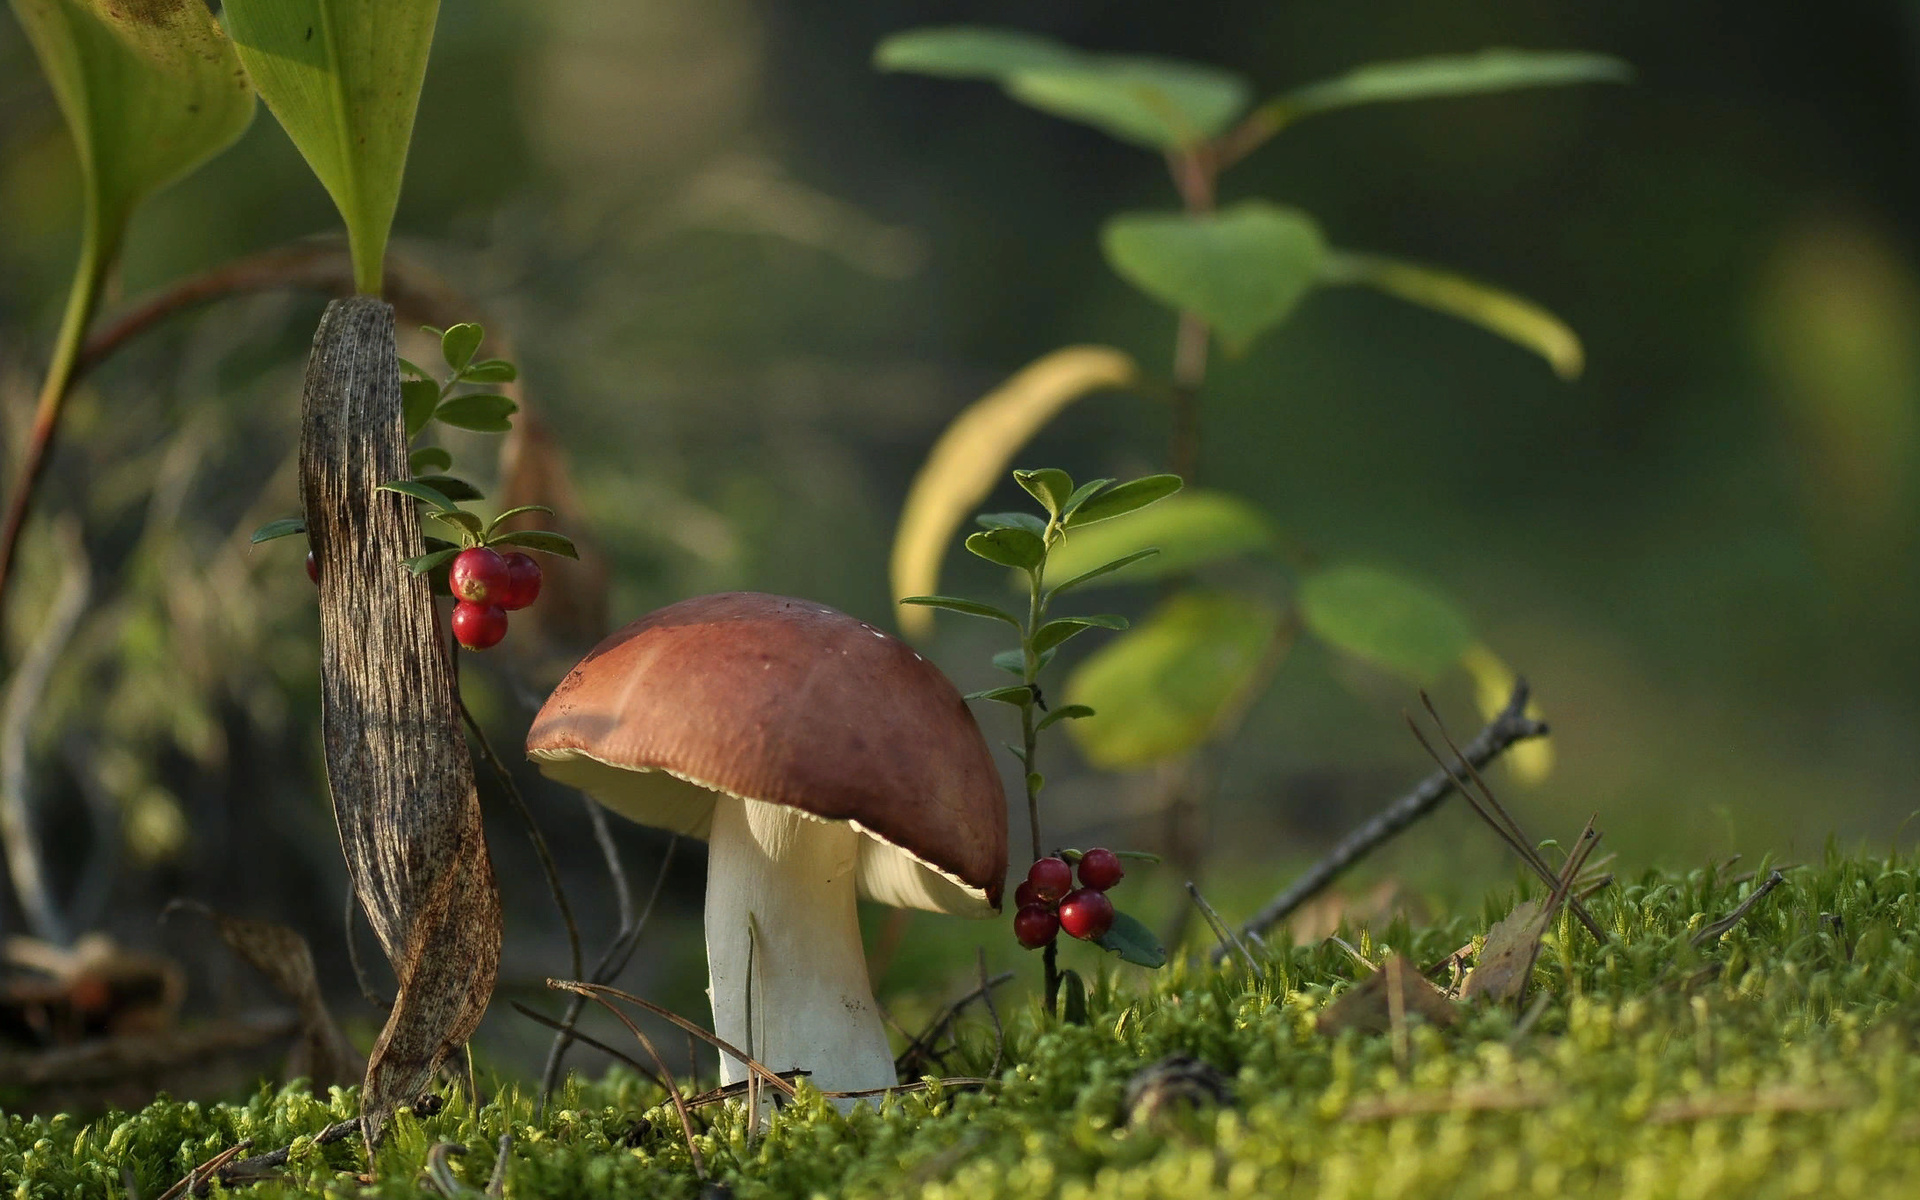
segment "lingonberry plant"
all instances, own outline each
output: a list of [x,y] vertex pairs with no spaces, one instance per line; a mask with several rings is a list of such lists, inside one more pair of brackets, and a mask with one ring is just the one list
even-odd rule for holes
[[[1201,854],[1200,751],[1231,738],[1251,704],[1270,684],[1299,634],[1309,633],[1341,652],[1424,686],[1462,667],[1475,678],[1483,708],[1504,704],[1512,675],[1450,600],[1396,569],[1297,552],[1301,542],[1240,496],[1197,488],[1203,403],[1213,343],[1235,357],[1290,318],[1317,288],[1359,285],[1479,326],[1540,355],[1562,379],[1579,375],[1584,357],[1579,339],[1560,319],[1526,299],[1450,271],[1335,246],[1305,211],[1257,197],[1218,203],[1223,173],[1302,118],[1357,105],[1627,79],[1632,71],[1618,60],[1590,53],[1501,50],[1368,65],[1254,104],[1252,82],[1216,66],[1148,56],[1093,53],[1015,29],[954,27],[906,31],[884,39],[874,53],[879,69],[993,83],[1022,104],[1081,123],[1148,152],[1168,171],[1179,209],[1113,214],[1100,231],[1101,250],[1115,273],[1170,310],[1174,331],[1170,370],[1160,379],[1119,348],[1077,345],[1046,354],[956,417],[930,453],[903,506],[891,566],[896,597],[938,590],[941,560],[955,528],[984,497],[1023,445],[1069,404],[1100,391],[1128,390],[1166,401],[1171,414],[1166,466],[1189,485],[1185,494],[1138,518],[1103,527],[1061,548],[1054,566],[1067,574],[1121,559],[1101,583],[1161,582],[1160,604],[1139,626],[1080,661],[1062,689],[1065,700],[1097,702],[1101,716],[1070,727],[1091,764],[1111,771],[1160,767],[1169,852],[1186,871],[1197,871]],[[1203,586],[1209,569],[1249,558],[1279,560],[1280,571],[1247,572],[1236,562],[1227,586]],[[909,635],[928,632],[932,614],[907,609],[900,622]],[[1166,546],[1168,554],[1126,559],[1145,544]],[[1523,769],[1545,746],[1515,757]]]
[[[1013,478],[1044,509],[1045,517],[1025,512],[986,513],[975,518],[982,528],[965,539],[966,550],[991,563],[1016,570],[1024,579],[1028,602],[1024,618],[997,606],[965,597],[930,595],[905,597],[902,602],[1006,623],[1020,632],[1020,646],[994,655],[993,665],[1019,678],[1020,683],[971,693],[967,698],[1016,707],[1021,716],[1021,744],[1007,747],[1022,764],[1033,861],[1026,879],[1015,892],[1014,937],[1030,949],[1045,947],[1046,997],[1054,1010],[1063,978],[1078,993],[1078,976],[1057,969],[1056,940],[1059,931],[1097,944],[1128,961],[1151,967],[1163,965],[1167,957],[1157,938],[1137,920],[1115,911],[1104,894],[1121,876],[1117,855],[1099,849],[1089,877],[1085,855],[1076,850],[1044,855],[1039,804],[1045,781],[1038,762],[1038,737],[1057,723],[1094,716],[1094,709],[1081,703],[1049,707],[1039,678],[1064,643],[1090,629],[1125,630],[1126,618],[1111,614],[1051,616],[1052,605],[1060,595],[1160,552],[1148,547],[1077,572],[1049,585],[1048,562],[1073,532],[1144,508],[1177,492],[1183,484],[1175,474],[1151,475],[1120,484],[1101,478],[1077,486],[1067,471],[1046,468],[1014,471]],[[1081,889],[1073,892],[1073,862],[1081,863]]]
[[[486,435],[508,433],[517,406],[507,395],[476,389],[517,380],[517,369],[505,359],[476,357],[485,332],[478,324],[461,322],[443,331],[429,327],[425,331],[438,339],[448,372],[443,379],[402,358],[404,415],[410,442],[416,443],[409,456],[413,478],[381,485],[427,505],[426,515],[443,525],[454,539],[426,537],[427,552],[405,563],[416,574],[428,574],[435,592],[455,599],[450,621],[455,640],[470,650],[488,649],[504,639],[508,626],[507,613],[530,606],[538,596],[542,575],[537,562],[516,547],[577,558],[577,550],[569,537],[552,531],[504,529],[515,516],[553,511],[542,505],[522,505],[487,520],[460,507],[461,502],[485,500],[482,490],[452,472],[452,453],[438,444],[417,445],[437,424]],[[304,522],[297,517],[266,524],[252,536],[255,544],[305,532]],[[309,552],[308,571],[317,583],[317,564]]]

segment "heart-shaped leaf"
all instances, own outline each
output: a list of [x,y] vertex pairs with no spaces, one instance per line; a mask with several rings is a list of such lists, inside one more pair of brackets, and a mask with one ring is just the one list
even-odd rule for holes
[[1115,271],[1149,295],[1179,310],[1194,312],[1212,326],[1231,350],[1243,350],[1259,335],[1287,318],[1317,280],[1326,248],[1318,225],[1303,212],[1260,201],[1246,201],[1212,214],[1134,213],[1112,217],[1103,230],[1103,250]]
[[519,410],[517,404],[505,395],[481,393],[455,397],[440,404],[434,413],[435,419],[457,428],[486,433],[504,433],[511,429],[510,416]]
[[347,227],[356,286],[365,295],[380,292],[384,256],[397,203],[438,10],[438,0],[228,0],[223,7],[241,60],[260,94],[332,198]]
[[1040,537],[1027,529],[1007,526],[974,533],[966,539],[965,546],[973,554],[999,565],[1029,570],[1039,565],[1044,559],[1046,552],[1044,543]]
[[445,449],[438,447],[425,447],[411,451],[409,461],[410,469],[416,476],[443,473],[450,469],[452,462],[451,454]]
[[1337,648],[1424,686],[1431,684],[1456,664],[1473,643],[1472,627],[1454,605],[1426,587],[1387,570],[1365,565],[1343,565],[1322,570],[1304,579],[1297,595],[1306,626],[1316,635]]

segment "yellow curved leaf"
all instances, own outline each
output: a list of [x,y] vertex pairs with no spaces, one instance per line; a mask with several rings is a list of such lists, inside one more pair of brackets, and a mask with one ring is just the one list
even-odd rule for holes
[[[1129,355],[1105,346],[1075,346],[1059,349],[1033,362],[962,412],[937,440],[911,486],[902,511],[891,555],[890,575],[893,598],[937,593],[941,564],[956,530],[1006,472],[1015,454],[1063,408],[1093,391],[1126,387],[1138,378],[1138,368]],[[923,636],[932,629],[932,610],[910,606],[900,609],[900,628],[911,636]]]
[[1576,379],[1584,368],[1584,353],[1579,337],[1558,317],[1532,301],[1457,273],[1369,254],[1328,253],[1322,279],[1324,283],[1364,284],[1406,301],[1467,321],[1536,353],[1545,359],[1561,379]]

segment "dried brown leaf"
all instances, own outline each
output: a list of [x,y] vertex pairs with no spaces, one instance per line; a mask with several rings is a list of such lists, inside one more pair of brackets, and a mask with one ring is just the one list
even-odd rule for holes
[[176,901],[168,906],[167,914],[179,909],[193,912],[208,919],[226,945],[268,979],[272,986],[296,1005],[301,1018],[302,1038],[286,1066],[289,1076],[306,1076],[316,1089],[350,1084],[361,1078],[366,1063],[337,1026],[324,998],[308,942],[299,932],[278,923],[234,917],[192,901]]
[[1540,901],[1528,900],[1518,905],[1490,930],[1473,969],[1468,975],[1461,989],[1461,999],[1499,1003],[1519,996],[1527,983],[1543,936],[1550,922]]
[[1320,1034],[1332,1036],[1349,1029],[1370,1033],[1386,1033],[1392,1030],[1394,1008],[1441,1028],[1450,1027],[1457,1017],[1454,1007],[1443,992],[1422,976],[1403,956],[1397,954],[1388,958],[1379,969],[1344,994],[1319,1017],[1316,1027]]
[[398,994],[368,1062],[362,1095],[363,1134],[376,1145],[388,1115],[429,1088],[438,1069],[469,1038],[487,1009],[499,963],[501,915],[469,757],[456,705],[454,675],[427,582],[398,567],[423,549],[415,504],[376,487],[409,476],[391,308],[377,299],[358,297],[329,304],[316,335],[306,381],[300,468],[305,527],[319,566],[322,643],[322,730],[335,814],[355,891],[396,975]]

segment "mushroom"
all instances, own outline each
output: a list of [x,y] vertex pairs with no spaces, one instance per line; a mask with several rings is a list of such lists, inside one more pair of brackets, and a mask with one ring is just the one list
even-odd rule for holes
[[[688,599],[645,616],[602,641],[556,688],[531,726],[526,749],[543,771],[637,822],[709,841],[705,922],[715,1034],[775,1071],[804,1070],[823,1091],[858,1091],[895,1085],[893,1058],[870,986],[856,912],[856,895],[881,903],[977,917],[997,912],[1007,863],[1006,801],[989,751],[966,703],[942,673],[905,644],[863,622],[818,603],[757,593],[728,593]],[[722,1054],[722,1083],[744,1079],[746,1064]]]

